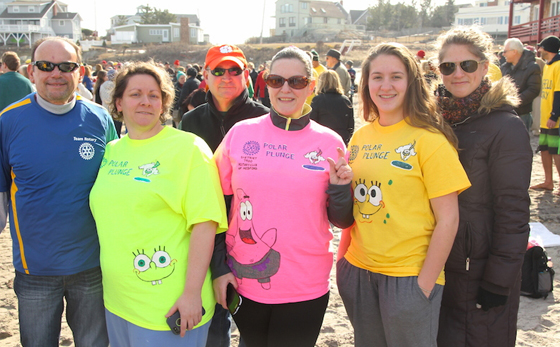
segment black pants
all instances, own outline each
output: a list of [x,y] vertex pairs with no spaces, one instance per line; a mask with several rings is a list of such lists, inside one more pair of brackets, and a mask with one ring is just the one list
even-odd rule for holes
[[301,302],[281,304],[264,304],[242,297],[242,303],[238,311],[233,317],[243,339],[248,347],[314,347],[320,331],[329,298],[329,293],[315,299]]

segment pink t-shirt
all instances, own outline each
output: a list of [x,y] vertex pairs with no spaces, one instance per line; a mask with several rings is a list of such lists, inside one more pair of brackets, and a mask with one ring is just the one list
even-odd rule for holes
[[215,157],[224,194],[233,196],[229,228],[226,235],[228,263],[239,284],[239,293],[257,302],[273,304],[304,301],[315,299],[327,293],[329,289],[329,275],[332,265],[333,257],[329,247],[332,236],[327,215],[327,191],[329,180],[329,164],[326,157],[338,158],[337,147],[344,148],[343,140],[333,131],[312,121],[300,131],[286,131],[273,125],[269,114],[260,117],[239,122],[230,130],[217,150]]

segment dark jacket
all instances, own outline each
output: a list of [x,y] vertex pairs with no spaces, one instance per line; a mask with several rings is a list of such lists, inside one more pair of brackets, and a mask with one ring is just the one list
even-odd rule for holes
[[200,81],[194,77],[188,77],[184,84],[183,85],[179,99],[176,106],[180,110],[180,114],[182,114],[186,112],[188,108],[187,109],[187,105],[183,105],[184,102],[187,97],[195,90],[199,87],[200,83]]
[[181,127],[182,130],[191,132],[197,135],[206,141],[211,150],[215,151],[227,132],[233,125],[239,121],[259,116],[268,113],[269,109],[264,106],[249,99],[246,88],[241,95],[235,100],[233,105],[224,115],[216,109],[212,95],[210,91],[206,94],[207,102],[188,112],[183,115]]
[[314,97],[311,103],[312,110],[310,114],[311,119],[337,132],[342,138],[345,144],[347,145],[354,131],[354,116],[352,103],[346,96],[341,95],[334,91],[328,91],[325,93],[321,93]]
[[[513,111],[516,99],[515,87],[509,79],[502,79],[485,94],[478,112],[465,120],[452,126],[459,140],[459,157],[472,185],[459,195],[460,218],[458,232],[451,252],[445,266],[445,285],[442,300],[438,341],[438,347],[486,347],[515,346],[517,316],[520,288],[520,274],[529,235],[530,202],[528,191],[531,176],[532,156],[528,133],[522,122]],[[508,297],[505,305],[492,308],[487,312],[476,307],[479,288]]]
[[532,111],[532,101],[539,95],[541,88],[541,70],[536,61],[534,53],[525,49],[519,61],[515,66],[510,63],[503,63],[500,68],[503,76],[510,76],[514,81],[518,91],[521,102],[519,106],[515,109],[518,115],[526,114]]

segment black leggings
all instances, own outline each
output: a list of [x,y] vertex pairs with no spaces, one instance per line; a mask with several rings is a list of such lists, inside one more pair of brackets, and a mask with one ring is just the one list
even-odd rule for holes
[[301,302],[281,304],[264,304],[242,297],[242,303],[238,311],[233,317],[242,337],[247,347],[314,347],[319,335],[329,298],[329,292],[316,299]]

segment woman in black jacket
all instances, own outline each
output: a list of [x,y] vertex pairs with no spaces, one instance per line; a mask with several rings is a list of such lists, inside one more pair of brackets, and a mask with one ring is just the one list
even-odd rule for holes
[[445,285],[442,301],[438,339],[438,347],[486,347],[515,346],[517,317],[521,280],[521,270],[529,232],[530,202],[528,192],[531,174],[532,154],[528,134],[523,123],[513,110],[520,103],[515,86],[507,76],[496,83],[490,82],[486,76],[491,59],[493,42],[489,35],[473,27],[451,29],[439,38],[439,67],[444,86],[438,89],[438,101],[442,115],[454,130],[459,142],[459,156],[472,186],[459,196],[460,221],[457,236],[445,267]]
[[314,97],[311,103],[312,110],[310,114],[310,118],[318,123],[331,129],[338,133],[342,138],[345,144],[347,145],[354,131],[354,116],[352,102],[344,95],[344,91],[339,79],[338,74],[333,70],[327,70],[319,75],[316,90],[318,95]]

